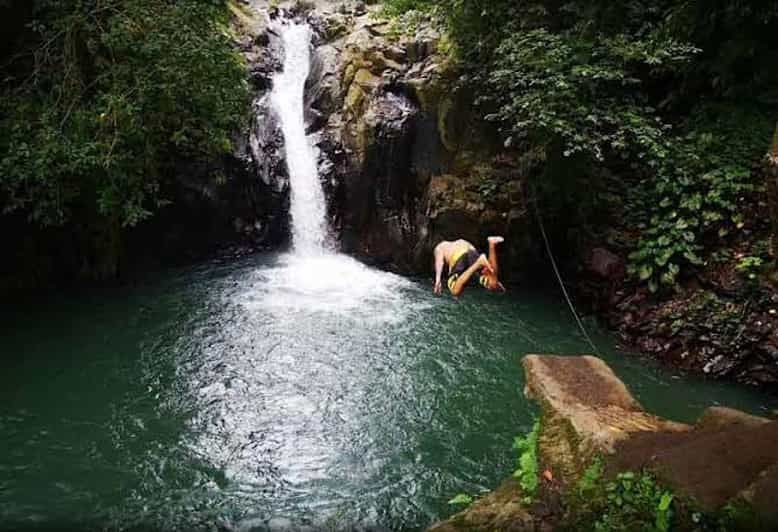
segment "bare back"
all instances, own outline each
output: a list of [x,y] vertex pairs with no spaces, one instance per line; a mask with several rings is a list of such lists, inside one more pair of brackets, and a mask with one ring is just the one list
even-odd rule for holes
[[463,250],[475,250],[475,247],[468,241],[463,239],[459,239],[455,241],[443,241],[439,243],[435,250],[436,254],[440,253],[448,267],[453,267],[452,261],[458,256],[460,256]]

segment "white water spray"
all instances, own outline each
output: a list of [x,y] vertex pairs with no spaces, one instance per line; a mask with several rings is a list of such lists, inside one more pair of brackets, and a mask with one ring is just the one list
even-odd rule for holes
[[284,138],[286,160],[290,181],[290,206],[293,252],[279,257],[278,265],[257,271],[251,287],[242,292],[243,306],[260,314],[267,312],[324,312],[364,320],[366,311],[372,318],[382,321],[403,319],[409,310],[403,292],[414,286],[402,277],[372,269],[345,255],[330,250],[326,211],[326,203],[317,168],[317,149],[305,131],[304,107],[305,85],[310,70],[312,29],[307,25],[288,22],[279,27],[285,50],[283,71],[274,77],[271,103],[280,120]]
[[304,255],[320,254],[324,252],[327,238],[326,204],[318,174],[316,148],[306,134],[304,116],[304,88],[310,69],[311,28],[305,24],[290,24],[283,27],[282,35],[285,53],[283,71],[275,76],[271,98],[275,109],[280,118],[285,143],[286,161],[291,185],[290,206],[293,245],[296,253]]

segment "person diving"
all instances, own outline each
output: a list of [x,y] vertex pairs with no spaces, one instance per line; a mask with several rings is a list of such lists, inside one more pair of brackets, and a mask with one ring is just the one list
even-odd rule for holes
[[471,280],[477,277],[479,284],[490,291],[505,290],[498,276],[499,265],[498,267],[497,245],[505,241],[502,236],[492,236],[488,238],[489,252],[488,256],[479,253],[471,243],[462,239],[454,241],[442,241],[434,249],[435,274],[434,291],[437,295],[442,293],[442,279],[445,267],[447,271],[447,285],[450,292],[453,296],[458,297]]

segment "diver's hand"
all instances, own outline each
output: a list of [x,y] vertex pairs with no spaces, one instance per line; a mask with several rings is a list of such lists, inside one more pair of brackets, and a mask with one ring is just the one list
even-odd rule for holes
[[438,295],[440,295],[442,292],[442,284],[440,280],[437,280],[434,284],[434,293]]

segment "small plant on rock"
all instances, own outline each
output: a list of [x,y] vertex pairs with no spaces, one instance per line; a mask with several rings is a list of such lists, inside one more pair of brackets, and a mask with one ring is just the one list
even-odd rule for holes
[[538,465],[537,452],[538,438],[540,427],[540,423],[538,420],[529,434],[523,437],[518,435],[515,439],[513,447],[519,454],[518,467],[513,476],[518,479],[524,494],[524,502],[528,503],[532,501],[537,491],[538,485]]
[[764,262],[760,257],[752,256],[747,256],[740,259],[736,267],[736,271],[749,281],[753,282],[757,280],[764,264]]
[[473,500],[473,497],[465,493],[460,493],[448,501],[448,504],[454,506],[466,507],[472,504]]
[[602,460],[597,457],[584,472],[575,489],[567,496],[568,516],[565,528],[574,530],[619,531],[668,531],[672,527],[674,495],[657,484],[653,476],[647,473],[622,472],[611,480],[605,479]]

